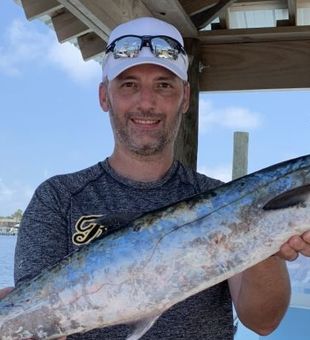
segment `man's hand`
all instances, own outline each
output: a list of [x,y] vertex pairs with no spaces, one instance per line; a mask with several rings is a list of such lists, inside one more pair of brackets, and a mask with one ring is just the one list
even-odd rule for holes
[[288,261],[293,261],[297,259],[300,253],[301,254],[305,256],[310,257],[310,231],[306,232],[300,236],[294,236],[289,239],[286,243],[281,246],[280,250],[276,255],[283,259],[287,260]]
[[[7,288],[0,289],[0,300],[2,299],[11,292],[14,288],[15,287],[5,287]],[[66,340],[66,337],[60,337],[62,338],[58,338],[58,340]],[[32,340],[32,338],[30,339],[24,339],[27,340]]]

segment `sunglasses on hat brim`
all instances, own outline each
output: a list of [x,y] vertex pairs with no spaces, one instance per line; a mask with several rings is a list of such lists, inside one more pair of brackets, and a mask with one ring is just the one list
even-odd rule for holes
[[115,59],[122,58],[134,58],[139,56],[140,50],[144,47],[149,47],[154,56],[161,58],[172,60],[176,60],[180,53],[186,55],[184,48],[180,42],[168,36],[161,35],[155,36],[145,36],[129,35],[125,35],[116,39],[110,44],[106,47],[106,53],[112,52]]

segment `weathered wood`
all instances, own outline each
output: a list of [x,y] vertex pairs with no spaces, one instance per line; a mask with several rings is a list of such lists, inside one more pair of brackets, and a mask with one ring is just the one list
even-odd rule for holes
[[221,12],[224,11],[236,1],[237,0],[220,0],[216,5],[204,11],[191,16],[191,18],[196,27],[200,28],[204,28],[205,27],[209,24],[215,19],[220,16]]
[[235,29],[212,31],[204,31],[199,33],[199,38],[202,44],[202,45],[211,44],[217,44],[240,43],[247,43],[276,41],[301,40],[306,40],[310,39],[310,26],[297,26],[291,27],[285,26],[287,27],[260,28],[242,29]]
[[58,1],[54,0],[46,0],[42,1],[34,0],[21,0],[21,3],[25,13],[25,15],[28,20],[32,20],[39,17],[44,15],[49,14],[62,8],[63,7]]
[[122,23],[141,16],[151,16],[150,12],[143,2],[134,0],[112,0],[114,1],[106,0],[97,1],[89,0],[83,0],[79,1],[75,0],[74,1],[78,6],[81,10],[86,11],[90,17],[92,17],[94,22],[97,22],[99,26],[103,22],[110,30]]
[[78,19],[70,12],[64,8],[63,12],[56,15],[51,18],[59,42],[62,43],[71,39],[90,32],[90,28]]
[[243,43],[212,45],[206,45],[201,46],[202,63],[205,67],[200,76],[200,89],[203,91],[212,91],[262,89],[310,88],[310,40],[303,41],[279,41],[256,43]]
[[225,28],[225,30],[229,28],[229,9],[225,9],[227,10],[221,12],[219,16],[219,22],[217,23],[211,23],[211,30],[220,30],[218,29],[224,30]]
[[233,4],[230,8],[231,11],[244,11],[245,9],[250,11],[261,10],[266,10],[283,9],[287,9],[287,5],[286,0],[239,0]]
[[191,94],[189,110],[183,117],[181,126],[175,146],[175,158],[181,161],[185,165],[193,169],[197,168],[198,133],[198,123],[199,101],[199,41],[196,39],[185,39],[185,47],[191,60],[189,68],[189,81],[191,88]]
[[179,0],[180,3],[188,15],[193,15],[203,11],[215,5],[220,1],[218,0],[194,0],[196,1],[190,0]]
[[298,4],[299,8],[310,8],[310,4],[309,0],[298,0]]
[[77,38],[78,43],[83,59],[86,61],[101,54],[105,51],[107,43],[99,37],[96,33],[92,32],[81,36]]
[[297,19],[297,1],[295,0],[286,0],[288,1],[288,5],[289,21],[290,25],[296,25]]
[[142,0],[143,2],[151,12],[154,17],[164,20],[176,26],[181,33],[185,37],[193,37],[191,38],[197,37],[198,32],[196,28],[191,20],[178,0],[168,0],[170,1],[164,0]]
[[90,0],[57,0],[60,2],[71,12],[100,37],[107,42],[111,30],[118,25],[131,19],[142,16],[152,16],[151,12],[146,7],[141,1],[133,0],[102,0],[98,1]]
[[280,27],[291,26],[290,21],[288,19],[285,19],[281,20],[277,20],[276,23],[276,27]]
[[246,175],[248,171],[248,152],[249,134],[246,132],[240,132],[236,131],[238,132],[234,132],[233,155],[233,156],[232,179],[236,179]]

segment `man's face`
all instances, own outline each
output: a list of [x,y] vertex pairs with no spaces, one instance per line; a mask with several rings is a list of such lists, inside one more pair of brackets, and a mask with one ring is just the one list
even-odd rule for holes
[[160,66],[148,64],[133,67],[123,72],[115,79],[100,87],[100,100],[102,108],[110,113],[110,118],[116,142],[116,146],[139,155],[152,155],[160,153],[167,147],[172,147],[178,132],[183,113],[187,111],[189,98],[189,86],[167,69]]

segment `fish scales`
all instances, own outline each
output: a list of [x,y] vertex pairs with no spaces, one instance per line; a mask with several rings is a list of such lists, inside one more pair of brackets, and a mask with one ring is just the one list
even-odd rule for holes
[[[27,283],[21,285],[0,302],[0,340],[29,338],[50,339],[118,324],[133,323],[147,318],[154,320],[173,305],[201,291],[242,271],[276,253],[281,245],[291,236],[310,229],[310,155],[278,164],[226,184],[218,188],[144,215],[131,223],[128,227],[111,234],[84,247],[79,251],[72,254]],[[151,326],[152,321],[140,335],[136,335],[135,340]]]

